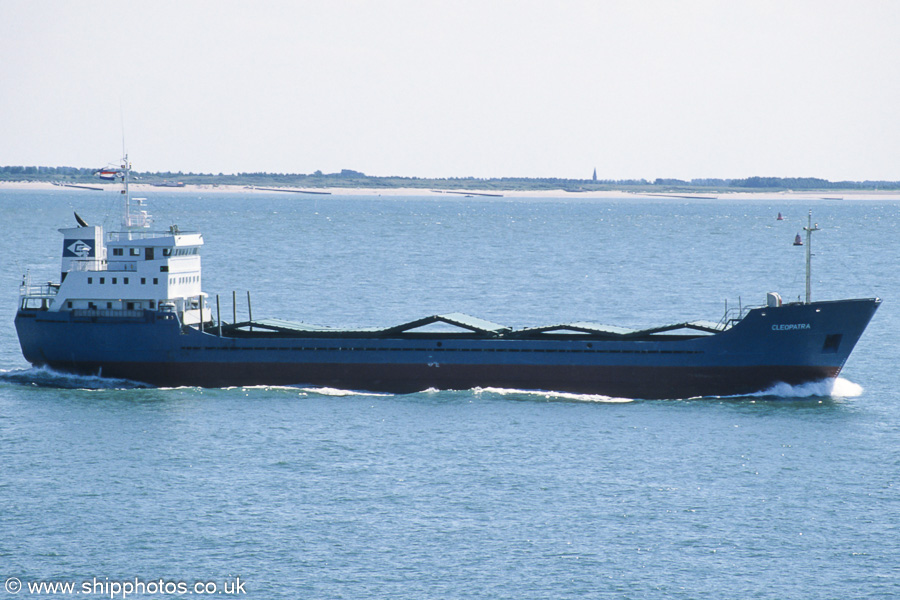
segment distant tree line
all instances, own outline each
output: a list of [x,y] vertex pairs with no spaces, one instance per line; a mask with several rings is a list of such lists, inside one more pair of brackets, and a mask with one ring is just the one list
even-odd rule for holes
[[[434,188],[460,190],[541,190],[558,189],[575,192],[617,189],[640,191],[714,191],[853,190],[900,190],[900,181],[833,181],[817,178],[751,177],[743,179],[704,178],[685,180],[671,178],[606,180],[554,178],[501,177],[495,178],[456,177],[448,178],[429,178],[390,176],[369,176],[361,172],[343,168],[340,172],[326,174],[319,170],[309,174],[254,172],[241,172],[237,174],[177,172],[132,172],[136,182],[154,184],[181,183],[185,184],[296,187]],[[0,166],[0,181],[48,181],[64,183],[98,183],[95,168],[29,166]]]
[[693,179],[689,181],[674,179],[656,179],[653,185],[726,188],[795,190],[862,190],[895,189],[900,188],[900,182],[894,181],[842,181],[834,182],[819,178],[750,177],[743,179]]
[[78,177],[82,176],[93,177],[97,169],[69,167],[22,166],[4,166],[0,168],[0,175],[4,179],[16,178],[23,179],[33,179],[37,180],[46,178],[59,177]]

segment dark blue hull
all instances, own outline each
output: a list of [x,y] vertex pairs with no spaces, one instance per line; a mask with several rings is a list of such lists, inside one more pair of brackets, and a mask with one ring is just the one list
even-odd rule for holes
[[306,384],[373,391],[412,392],[430,388],[449,389],[492,387],[551,390],[634,398],[677,398],[754,393],[780,382],[795,385],[837,376],[880,303],[878,299],[858,299],[754,309],[728,330],[702,335],[648,335],[639,337],[592,335],[499,335],[491,337],[439,333],[366,336],[364,332],[273,334],[247,337],[224,335],[182,326],[172,314],[147,311],[116,315],[20,310],[15,323],[24,355],[29,362],[63,371],[129,379],[159,386],[221,386]]

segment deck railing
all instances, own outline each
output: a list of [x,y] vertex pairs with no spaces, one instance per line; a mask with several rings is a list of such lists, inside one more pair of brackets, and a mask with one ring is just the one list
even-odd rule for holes
[[136,271],[137,261],[108,261],[107,263],[106,270],[112,272],[121,271],[132,272]]
[[107,236],[109,241],[123,241],[143,239],[166,238],[170,238],[176,235],[186,235],[200,233],[197,231],[184,231],[180,230],[172,231],[146,231],[137,230],[133,231],[108,232]]
[[738,322],[742,320],[747,313],[754,308],[759,308],[752,306],[738,306],[740,307],[728,308],[718,323],[718,328],[723,330],[729,328]]
[[102,271],[106,270],[106,259],[72,259],[69,263],[69,271]]
[[20,297],[35,298],[54,298],[57,294],[59,290],[59,284],[48,283],[40,285],[25,284],[19,285],[19,293]]

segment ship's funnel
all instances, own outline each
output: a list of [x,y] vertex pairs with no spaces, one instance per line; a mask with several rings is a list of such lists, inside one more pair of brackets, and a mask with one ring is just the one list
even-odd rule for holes
[[61,283],[65,278],[67,273],[76,270],[99,270],[104,258],[105,251],[103,243],[103,237],[102,226],[81,226],[83,227],[63,228],[58,230],[64,235],[61,266]]

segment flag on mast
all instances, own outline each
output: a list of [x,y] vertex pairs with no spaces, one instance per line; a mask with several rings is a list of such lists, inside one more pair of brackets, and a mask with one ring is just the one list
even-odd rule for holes
[[106,168],[99,170],[95,172],[95,176],[97,176],[102,179],[110,180],[114,180],[118,177],[124,177],[124,173],[122,171]]

